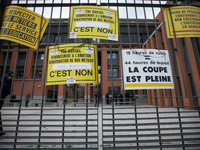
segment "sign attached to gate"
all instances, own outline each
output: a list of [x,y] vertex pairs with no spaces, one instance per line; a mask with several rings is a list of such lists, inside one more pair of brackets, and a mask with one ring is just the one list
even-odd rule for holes
[[127,50],[122,50],[123,68],[124,84],[125,90],[140,89],[172,89],[174,88],[173,79],[169,57],[168,52],[167,50],[146,49],[129,49]]
[[[41,22],[41,18],[42,16],[32,11],[22,7],[18,6],[9,6],[5,8],[2,26],[1,28],[0,39],[12,41],[26,46],[30,47],[34,49],[37,49],[38,44],[38,40],[40,41],[45,31],[49,21],[50,20],[44,17],[42,19],[42,25]],[[40,30],[40,25],[41,27],[41,33]],[[40,37],[39,35],[40,33]]]
[[50,85],[69,84],[74,84],[93,83],[97,83],[98,72],[97,67],[97,47],[96,45],[80,44],[67,44],[63,45],[53,46],[49,47],[48,60],[48,64],[46,72],[46,85]]
[[[175,38],[174,35],[174,31],[175,28],[176,37],[178,38],[191,37],[200,37],[200,8],[192,6],[177,6],[173,7],[170,7],[170,11],[169,8],[163,8],[164,15],[166,28],[168,38]],[[171,11],[172,19],[171,21],[170,12]],[[173,30],[173,24],[175,26]],[[172,22],[173,19],[173,23]]]
[[117,10],[96,6],[73,6],[71,12],[70,23],[69,34],[69,38],[96,38],[100,39],[118,41],[118,14]]

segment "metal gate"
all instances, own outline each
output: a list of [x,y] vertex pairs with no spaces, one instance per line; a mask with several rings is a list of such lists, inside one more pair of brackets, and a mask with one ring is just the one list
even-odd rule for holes
[[[24,7],[36,12],[50,19],[49,24],[37,49],[32,49],[16,43],[7,41],[1,41],[1,52],[0,61],[2,78],[4,78],[6,73],[10,70],[14,72],[14,78],[10,95],[4,101],[4,105],[1,110],[2,125],[1,126],[6,134],[0,137],[0,149],[80,149],[180,149],[200,149],[200,111],[199,106],[200,82],[200,39],[195,37],[190,38],[178,38],[168,39],[166,35],[166,30],[164,22],[163,8],[170,8],[174,6],[195,6],[199,8],[200,4],[198,0],[170,0],[165,1],[161,0],[134,0],[126,1],[118,0],[114,1],[106,0],[26,0],[14,0],[12,1],[1,1],[1,14],[7,5],[16,5]],[[98,63],[100,83],[92,85],[92,84],[45,86],[45,79],[47,63],[47,57],[46,48],[53,45],[72,43],[89,43],[98,45]],[[134,48],[157,49],[164,49],[169,51],[172,64],[175,89],[143,90],[133,90],[125,91],[123,87],[122,54],[123,49],[132,49]],[[81,39],[77,40],[69,39],[69,19],[71,7],[77,5],[101,6],[118,10],[119,14],[119,41],[117,42],[96,39]],[[26,108],[26,96],[29,91],[31,95],[30,100]],[[105,97],[108,92],[109,98]],[[2,95],[2,83],[1,90],[0,95]]]

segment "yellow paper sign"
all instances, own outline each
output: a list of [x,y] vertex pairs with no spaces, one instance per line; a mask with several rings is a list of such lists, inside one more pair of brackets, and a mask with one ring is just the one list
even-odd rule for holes
[[[172,20],[171,20],[169,8],[165,8],[163,9],[165,21],[166,29],[168,38],[174,38],[174,33],[173,24],[175,29],[176,35],[177,38],[192,37],[200,37],[200,8],[191,6],[176,6],[174,7],[170,7],[172,18]],[[172,25],[172,21],[173,19],[173,23]]]
[[[39,41],[41,40],[49,21],[50,20],[44,17],[42,18],[41,33],[40,33],[40,29],[41,19],[42,16],[32,11],[19,6],[8,6],[7,8],[6,6],[4,13],[3,22],[0,35],[0,39],[7,40],[22,44],[23,45],[25,45],[34,49],[37,49],[38,43],[38,39]],[[40,37],[39,38],[39,33],[40,35]]]
[[96,45],[80,44],[67,44],[63,45],[53,46],[49,47],[48,60],[48,64],[46,72],[46,85],[50,85],[69,84],[74,84],[93,83],[97,83],[98,72],[97,67],[97,47]]
[[69,34],[69,38],[95,38],[109,40],[118,41],[118,14],[117,10],[96,6],[73,6],[71,12],[70,23]]

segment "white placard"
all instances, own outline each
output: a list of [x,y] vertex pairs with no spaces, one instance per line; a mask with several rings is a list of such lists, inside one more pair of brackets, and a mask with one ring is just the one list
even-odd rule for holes
[[128,49],[126,50],[122,50],[123,67],[124,87],[125,90],[142,89],[172,89],[174,88],[173,79],[169,57],[168,52],[167,50],[146,49]]
[[69,69],[91,69],[91,64],[81,63],[72,63],[70,64],[56,64],[52,66],[52,70],[56,70]]

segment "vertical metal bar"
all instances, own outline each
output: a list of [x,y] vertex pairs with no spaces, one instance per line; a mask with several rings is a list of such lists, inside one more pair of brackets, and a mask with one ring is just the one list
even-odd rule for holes
[[158,126],[159,142],[160,140],[159,145],[160,143],[160,150],[162,150],[162,147],[161,149],[162,145],[161,139],[162,141],[161,136],[161,132],[160,123],[159,112],[158,105],[157,96],[157,92],[154,88],[155,95],[156,109],[157,120]]
[[[185,144],[184,140],[182,127],[182,123],[181,118],[179,104],[178,102],[177,91],[175,87],[176,100],[177,106],[178,117],[180,130],[181,134],[182,144],[183,150],[185,150],[185,145],[184,142]],[[175,36],[176,44],[177,44],[176,33],[175,34],[174,25],[173,28]],[[165,23],[164,24],[165,31],[166,39],[167,37]],[[163,12],[162,10],[161,14],[162,12],[162,17],[164,20]],[[170,13],[171,18],[172,20],[171,12],[171,10]],[[174,78],[174,74],[172,69],[173,76]],[[168,0],[168,4],[169,4],[169,0]],[[177,45],[177,49],[178,49],[178,45]],[[179,54],[179,58],[180,60],[180,56]],[[170,10],[170,6],[169,9]],[[173,25],[173,22],[172,23]]]
[[[65,133],[64,135],[65,127],[65,109],[66,105],[65,107],[66,103],[66,84],[64,87],[64,92],[63,107],[63,119],[62,134],[62,148],[64,148],[64,137]],[[59,46],[60,41],[60,37],[61,37],[60,33],[61,29],[61,24],[62,10],[62,6],[60,8],[60,16],[59,20],[58,35],[58,42],[57,42]],[[61,0],[61,5],[63,4],[63,0]],[[58,100],[57,103],[59,103]]]
[[[123,63],[122,52],[121,37],[121,31],[120,27],[121,28],[120,24],[119,11],[119,6],[117,6],[118,15],[118,19],[119,27],[118,26],[119,30],[117,31],[119,31],[118,36],[119,34],[119,38],[118,38],[120,46],[120,57],[121,63],[120,61],[121,65],[121,77],[122,83],[121,81],[122,85],[123,99],[124,102],[125,100],[124,85],[124,78],[123,73],[124,75],[123,70],[123,68],[122,61]],[[117,0],[117,4],[118,2],[118,0]]]
[[[98,109],[101,111],[100,117],[101,115],[101,123],[102,124],[98,125],[102,127],[101,129],[101,133],[99,132],[97,133],[101,134],[101,139],[97,140],[100,141],[102,142],[100,143],[99,141],[98,146],[99,144],[98,149],[100,149],[100,145],[102,145],[102,150],[103,148],[104,143],[103,139],[103,116],[104,118],[103,111],[104,104],[103,99],[101,103],[101,108]],[[103,91],[103,83],[104,85],[102,78],[102,70],[103,72],[102,65],[103,59],[102,55],[103,57],[102,48],[102,40],[101,42],[101,91]],[[110,99],[109,100],[110,102]]]
[[[144,5],[143,7],[145,20],[146,29],[147,33],[148,41],[149,48],[151,48],[150,39],[148,26],[146,14],[146,9],[145,11]],[[144,1],[144,0],[142,0],[143,2],[143,6],[144,4],[145,6]]]
[[[127,20],[128,32],[128,36],[129,46],[130,50],[132,46],[131,43],[130,29],[129,26],[130,26],[129,23],[129,18],[127,4],[126,7],[126,12]],[[127,3],[127,0],[125,0],[125,3]]]
[[[20,46],[20,44],[18,44],[17,53],[15,61],[14,71],[13,74],[13,78],[11,86],[11,89],[14,89],[13,88],[15,75],[16,73],[16,69],[18,57]],[[11,90],[10,95],[10,100],[12,96],[12,90]]]
[[[46,70],[44,73],[43,85],[42,98],[42,100],[40,114],[40,122],[39,133],[38,144],[38,148],[40,148],[40,143],[39,145],[41,138],[40,138],[41,136],[41,132],[42,118],[43,110],[44,96],[45,88],[45,84]],[[48,51],[49,47],[50,36],[51,28],[51,23],[53,11],[53,6],[54,0],[52,1],[51,14],[49,26],[48,37],[47,43],[47,47],[45,61],[45,71],[47,67],[48,54],[50,52]]]
[[198,46],[200,49],[200,42],[199,44],[197,40],[199,39],[197,38],[191,38],[193,49],[194,54],[196,59],[195,58],[196,62],[197,68],[199,76],[200,78],[200,55],[198,51]]
[[[115,120],[114,122],[115,114],[114,115],[115,112],[114,104],[115,102],[114,103],[115,99],[113,100],[112,98],[112,117],[113,121],[112,119],[113,129],[113,146],[115,149]],[[111,63],[111,84],[112,94],[113,98],[115,94],[113,91],[113,72],[112,61],[113,63],[112,54],[112,48],[111,41],[109,42],[110,44],[110,49]],[[111,0],[108,0],[108,4],[109,2]]]
[[[175,40],[177,48],[178,55],[180,63],[181,73],[182,73],[183,81],[185,81],[185,79],[183,71],[182,63],[181,59],[180,52],[177,39],[176,33],[173,20],[172,18],[171,9],[169,5],[170,20],[171,18],[174,33]],[[186,85],[185,82],[183,82],[186,96],[186,98],[188,94],[187,93]]]
[[86,91],[86,150],[88,147],[88,84],[85,86],[87,86]]
[[[114,142],[113,146],[115,149],[115,120],[114,122],[115,114],[114,115],[115,111],[114,109],[116,109],[114,107],[115,99],[112,99],[112,117],[113,121],[112,119],[113,127],[113,142]],[[112,57],[112,53],[111,46],[112,48],[111,42],[110,40],[110,48],[111,62],[111,81],[112,91],[112,95],[114,98],[116,94],[114,93],[113,88],[113,72],[112,61],[113,61]]]
[[[71,5],[69,8],[69,12],[68,25],[68,30],[67,39],[67,43],[69,43],[69,30],[70,22],[71,10]],[[70,5],[71,3],[71,1],[73,0],[70,0]]]
[[[166,41],[169,53],[170,61],[171,66],[172,64],[171,58],[172,59],[170,47],[169,44],[169,40],[168,42],[167,38],[168,40],[167,35],[166,29],[165,22],[163,22],[164,29]],[[175,81],[175,79],[174,74],[175,74],[173,69],[171,69],[174,83]],[[163,10],[161,7],[161,10],[162,20],[164,20]],[[176,95],[177,98],[177,91],[176,86],[174,86]],[[173,102],[171,99],[171,104],[173,107]],[[171,94],[171,91],[170,92]]]
[[[31,99],[33,99],[34,92],[35,82],[36,71],[37,65],[38,56],[40,41],[41,29],[43,20],[44,6],[43,6],[42,10],[42,14],[40,22],[40,27],[39,31],[38,44],[36,53],[35,57],[36,55],[35,62],[34,70],[33,77],[33,81],[32,90]],[[34,9],[33,11],[35,11],[35,6]],[[35,4],[36,2],[36,0],[35,0]],[[44,1],[43,2],[44,4]]]
[[65,143],[64,139],[65,133],[64,134],[65,128],[65,116],[66,110],[65,112],[66,106],[66,102],[67,98],[66,93],[67,86],[65,84],[64,91],[64,97],[63,102],[64,100],[63,105],[63,119],[62,124],[63,122],[62,131],[62,150],[64,147],[64,141]]
[[25,62],[24,71],[22,85],[20,99],[21,100],[19,106],[18,114],[16,127],[15,140],[14,148],[16,148],[17,139],[19,126],[20,117],[22,104],[23,93],[25,80],[25,76],[27,65],[28,56],[29,52],[29,48],[27,48],[26,58]]
[[[141,48],[140,37],[139,27],[137,13],[137,7],[133,7],[135,8],[136,22],[137,29],[138,37],[139,48]],[[135,3],[137,2],[134,0],[134,4]]]
[[[185,49],[186,55],[183,57],[186,57],[188,61],[190,71],[192,80],[193,89],[194,89],[192,93],[194,92],[195,95],[192,96],[194,96],[196,101],[195,100],[194,106],[197,105],[197,108],[199,112],[199,118],[200,116],[200,112],[198,99],[197,94],[198,96],[196,89],[194,78],[192,67],[189,56],[187,45],[185,38],[183,38],[183,42],[185,43]],[[192,92],[192,87],[191,90]]]
[[[157,117],[158,128],[159,140],[161,141],[161,132],[160,129],[161,131],[160,126],[159,113],[158,106],[158,102],[157,97],[158,99],[157,94],[157,90],[154,90],[155,94],[156,107]],[[155,40],[156,48],[158,44],[158,49],[160,49],[160,46],[158,36],[156,23],[154,11],[154,9],[152,6],[152,10],[154,21],[154,25],[156,33],[156,37],[155,35],[156,39]],[[161,149],[162,145],[162,143],[163,142],[159,142],[160,146],[160,150],[162,150],[162,147]],[[153,5],[152,0],[151,0],[151,4]]]
[[[137,112],[136,99],[133,98],[134,104],[135,117],[135,121],[136,133],[136,137],[137,147],[139,147],[139,142],[138,131],[138,127]],[[137,13],[137,7],[135,7],[136,22],[138,35],[139,48],[141,48],[140,38],[139,27]],[[135,90],[133,91],[134,93],[133,92],[134,97],[136,97],[135,94]],[[134,4],[135,3],[137,2],[134,0]],[[131,99],[130,100],[131,102]]]
[[[2,93],[3,87],[5,75],[7,66],[7,62],[10,50],[10,48],[11,42],[9,41],[7,52],[5,61],[3,74],[1,83],[0,96],[1,99]],[[3,99],[2,100],[3,102]]]

